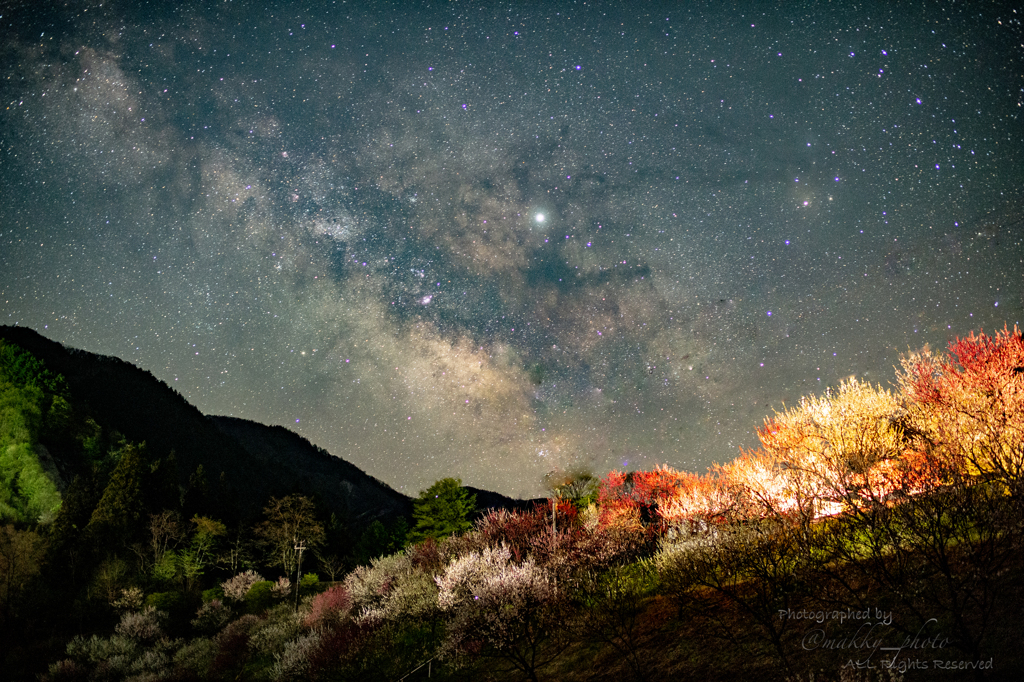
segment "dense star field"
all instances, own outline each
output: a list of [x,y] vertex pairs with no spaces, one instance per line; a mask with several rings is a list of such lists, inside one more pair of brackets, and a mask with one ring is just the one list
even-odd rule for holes
[[537,495],[544,474],[559,468],[649,468],[659,463],[699,472],[755,443],[754,430],[768,413],[850,376],[887,383],[902,352],[1024,319],[1024,15],[1010,3],[788,3],[764,13],[753,4],[654,3],[640,11],[602,3],[152,3],[5,3],[0,19],[0,323],[29,326],[62,343],[123,358],[151,371],[204,411],[284,425],[409,494],[446,475],[511,495]]

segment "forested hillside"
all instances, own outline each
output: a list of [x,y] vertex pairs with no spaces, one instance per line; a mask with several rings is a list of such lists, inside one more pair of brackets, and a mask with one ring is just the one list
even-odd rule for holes
[[[239,419],[203,415],[168,386],[148,373],[120,360],[63,347],[25,328],[0,326],[0,570],[0,625],[10,646],[4,648],[4,667],[30,677],[46,657],[59,653],[70,636],[110,628],[120,603],[142,604],[143,597],[175,613],[201,603],[199,592],[244,569],[260,568],[269,575],[291,569],[287,562],[274,568],[269,516],[281,521],[290,514],[317,531],[304,566],[329,576],[400,547],[411,521],[412,501],[349,463],[322,450],[290,431]],[[487,492],[489,503],[516,505],[515,501]]]
[[[352,493],[374,502],[369,507],[356,503],[351,511],[355,516],[391,517],[409,512],[409,499],[341,459],[325,453],[290,432],[240,420],[206,417],[174,390],[153,375],[119,359],[66,348],[22,327],[0,327],[0,338],[23,349],[44,364],[48,371],[63,378],[66,395],[73,403],[73,414],[82,422],[73,427],[81,430],[87,422],[97,425],[101,439],[115,432],[129,442],[146,443],[149,459],[167,463],[173,453],[175,484],[195,495],[201,489],[230,516],[240,519],[255,518],[268,496],[298,492],[319,496],[334,509],[345,509]],[[72,475],[81,464],[77,444],[83,436],[66,432],[59,438],[52,438],[46,443],[54,458]],[[287,442],[287,457],[273,456]]]
[[[1015,679],[1024,661],[1020,623],[1024,578],[1024,338],[1018,329],[955,340],[945,354],[924,351],[906,356],[893,391],[851,380],[771,416],[758,431],[761,445],[701,475],[672,469],[550,476],[550,497],[528,507],[519,501],[481,512],[480,496],[454,478],[442,479],[406,504],[412,515],[383,514],[363,528],[353,521],[355,504],[332,508],[327,490],[374,482],[286,431],[226,418],[207,420],[252,468],[292,460],[290,491],[269,492],[250,516],[232,512],[230,469],[213,484],[198,468],[181,476],[178,456],[110,429],[91,414],[103,390],[88,392],[72,361],[0,341],[4,493],[0,534],[0,616],[5,638],[4,669],[16,677],[67,680],[323,679],[328,680],[605,680],[743,679],[872,682],[912,679]],[[380,490],[347,498],[402,508],[403,498]]]

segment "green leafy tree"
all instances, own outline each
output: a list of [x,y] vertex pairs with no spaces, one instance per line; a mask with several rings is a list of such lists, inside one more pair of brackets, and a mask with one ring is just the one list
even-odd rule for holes
[[48,371],[42,362],[16,345],[0,340],[0,519],[32,523],[52,521],[60,505],[60,495],[55,483],[56,473],[52,465],[46,466],[39,458],[47,452],[38,442],[42,433],[66,430],[70,417],[70,406],[66,399],[67,393],[63,378]]
[[103,430],[92,417],[86,417],[78,427],[76,438],[80,445],[83,454],[91,469],[98,473],[106,473],[110,470],[106,468],[107,458],[103,445]]
[[200,563],[204,566],[211,565],[214,560],[214,552],[220,538],[227,534],[226,526],[220,521],[195,515],[192,520],[195,529],[191,545],[192,550]]
[[72,405],[65,397],[58,395],[53,397],[48,408],[43,429],[45,437],[52,441],[59,442],[66,447],[68,443],[73,443],[74,439],[73,429],[75,420],[75,414]]
[[[154,574],[158,579],[177,582],[189,593],[195,590],[201,577],[214,562],[216,557],[215,552],[220,538],[226,535],[226,526],[219,521],[204,517],[197,516],[192,519],[194,532],[188,546],[180,550],[166,549],[154,566]],[[153,517],[156,521],[161,517]]]
[[47,391],[52,394],[66,395],[67,391],[63,376],[54,374],[45,368],[45,364],[27,351],[16,345],[0,339],[0,377],[18,386],[34,386]]
[[405,547],[408,542],[409,533],[410,531],[408,522],[404,516],[398,517],[388,530],[388,545],[387,549],[389,554],[397,552]]
[[436,482],[430,487],[420,493],[414,504],[413,516],[416,524],[409,534],[410,542],[419,542],[429,538],[436,540],[469,530],[473,526],[467,517],[476,509],[476,497],[461,486],[461,479],[453,478],[445,478]]
[[10,382],[0,379],[0,519],[8,521],[35,522],[51,522],[60,505],[60,495],[52,478],[40,461],[38,440],[42,425],[46,399],[41,389],[33,385],[19,387]]
[[545,487],[555,498],[572,502],[579,509],[583,509],[597,501],[600,484],[600,479],[595,476],[588,470],[580,468],[566,470],[557,470],[550,472],[544,476],[543,483]]

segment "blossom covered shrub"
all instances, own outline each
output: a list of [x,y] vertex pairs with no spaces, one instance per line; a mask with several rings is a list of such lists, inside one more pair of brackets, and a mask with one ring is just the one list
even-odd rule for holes
[[550,501],[527,511],[492,510],[478,521],[468,547],[463,546],[458,554],[453,555],[451,561],[473,552],[480,553],[490,548],[504,546],[510,551],[513,561],[520,562],[528,559],[548,572],[554,581],[566,587],[580,584],[587,573],[602,570],[613,564],[631,560],[644,552],[647,538],[641,533],[634,533],[615,527],[585,525],[577,508],[567,502],[554,503]]
[[441,550],[439,543],[432,538],[428,538],[422,542],[410,545],[407,549],[406,552],[410,559],[414,568],[432,574],[442,569],[446,565],[446,560]]
[[358,621],[370,623],[408,619],[424,620],[437,611],[437,589],[430,573],[415,566],[409,553],[400,553],[374,559],[369,566],[359,566],[345,578],[344,585],[352,599],[352,609]]
[[277,617],[279,618],[269,618],[257,626],[249,635],[248,644],[249,650],[255,654],[270,654],[281,650],[284,644],[298,635],[302,632],[301,624],[295,619]]
[[158,611],[151,605],[141,611],[124,613],[115,629],[116,634],[129,639],[142,642],[153,641],[163,635],[163,631],[161,627],[161,620],[166,618],[166,613]]
[[65,647],[68,658],[50,666],[45,680],[108,679],[118,679],[149,674],[154,675],[154,679],[170,674],[172,654],[182,642],[164,637],[160,622],[167,614],[149,607],[140,612],[128,612],[123,614],[113,634],[109,638],[93,635],[88,638],[77,636]]
[[121,589],[120,596],[111,603],[111,606],[122,611],[134,611],[139,609],[143,606],[145,596],[141,588],[135,586]]
[[248,645],[250,634],[265,620],[253,614],[246,614],[231,622],[213,638],[216,645],[216,653],[210,668],[210,677],[235,677],[231,672],[240,670],[252,653]]
[[[308,653],[309,659],[308,672],[311,679],[335,679],[333,673],[337,671],[343,673],[337,677],[346,679],[345,672],[359,671],[354,675],[348,674],[347,679],[367,679],[368,676],[360,674],[361,663],[359,659],[367,653],[363,648],[367,646],[369,632],[366,628],[355,623],[349,619],[333,623],[333,626],[318,630],[320,637],[317,647]],[[395,657],[392,649],[386,652],[391,658],[401,661],[401,657]]]
[[117,667],[122,667],[133,658],[138,649],[138,642],[129,638],[116,635],[108,638],[93,635],[88,638],[77,636],[70,641],[66,648],[66,652],[71,659],[83,664],[89,664],[96,665],[105,663]]
[[207,634],[213,634],[217,632],[222,628],[230,621],[232,614],[231,609],[218,599],[212,599],[201,606],[198,610],[195,617],[191,622],[192,626],[199,632]]
[[353,602],[352,596],[344,585],[336,585],[323,592],[314,596],[310,603],[309,612],[304,616],[303,627],[312,628],[340,620],[348,616],[352,608]]
[[271,680],[303,679],[308,677],[308,671],[313,663],[321,643],[321,633],[316,629],[284,643],[283,651],[275,655],[275,662],[270,672]]
[[217,656],[219,652],[219,648],[215,639],[199,637],[184,644],[173,656],[173,665],[178,674],[179,678],[190,679],[209,679]]
[[528,511],[491,510],[477,522],[475,531],[480,543],[481,547],[496,546],[503,544],[508,547],[517,561],[540,549],[553,534],[564,536],[581,531],[581,522],[577,508],[569,503],[554,504],[548,500]]
[[292,583],[288,577],[280,576],[271,589],[271,591],[274,597],[280,599],[287,597],[291,592]]
[[259,573],[249,570],[235,576],[221,584],[225,597],[240,602],[244,600],[251,587],[258,582],[264,581],[264,579]]
[[58,661],[49,665],[47,673],[39,678],[45,682],[83,682],[89,679],[89,669],[74,659],[67,658]]

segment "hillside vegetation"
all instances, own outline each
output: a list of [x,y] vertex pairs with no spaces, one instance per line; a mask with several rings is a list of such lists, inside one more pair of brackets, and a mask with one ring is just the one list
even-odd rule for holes
[[[759,431],[761,446],[701,475],[670,469],[551,477],[551,497],[525,510],[511,505],[473,514],[474,497],[456,478],[440,481],[413,501],[413,515],[378,519],[359,534],[321,499],[300,489],[265,498],[259,514],[243,518],[209,498],[210,481],[176,474],[174,458],[154,458],[143,443],[103,430],[75,407],[75,387],[41,362],[25,375],[4,370],[6,383],[18,392],[3,428],[33,470],[61,489],[39,453],[48,441],[78,455],[75,477],[54,506],[53,492],[9,478],[0,560],[4,572],[3,621],[9,637],[8,669],[42,673],[45,680],[313,679],[586,680],[766,679],[789,680],[1009,679],[1024,665],[1019,625],[1024,511],[1024,336],[1006,329],[956,340],[943,355],[926,350],[905,357],[894,391],[852,380],[770,417]],[[306,473],[298,479],[327,486],[330,476]],[[32,360],[10,348],[6,352],[26,367]]]

